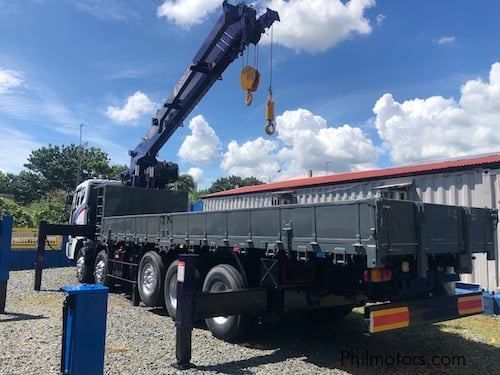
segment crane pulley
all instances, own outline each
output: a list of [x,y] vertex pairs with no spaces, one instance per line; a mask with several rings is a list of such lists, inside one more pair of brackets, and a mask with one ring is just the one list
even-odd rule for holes
[[255,68],[247,65],[242,69],[240,77],[240,83],[243,90],[247,92],[247,96],[245,102],[247,106],[251,105],[253,101],[253,94],[258,88],[260,81],[260,72]]

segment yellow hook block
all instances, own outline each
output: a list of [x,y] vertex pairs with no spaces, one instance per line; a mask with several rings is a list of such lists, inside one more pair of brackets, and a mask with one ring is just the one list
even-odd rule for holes
[[271,90],[270,93],[266,103],[266,123],[265,132],[269,135],[273,135],[275,131],[276,126],[275,123],[275,104],[273,100]]
[[245,66],[241,72],[240,78],[240,82],[242,89],[246,91],[247,93],[246,103],[248,106],[252,104],[253,100],[253,95],[251,94],[257,90],[260,82],[260,72],[256,69],[250,66]]

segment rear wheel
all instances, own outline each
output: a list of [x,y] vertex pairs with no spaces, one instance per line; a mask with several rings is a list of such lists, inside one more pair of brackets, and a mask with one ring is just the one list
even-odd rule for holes
[[89,267],[90,260],[87,251],[87,247],[83,247],[78,250],[75,258],[76,268],[76,274],[77,278],[80,283],[90,283],[93,281],[92,272],[92,268],[91,263]]
[[[232,266],[225,264],[214,266],[208,273],[203,284],[203,291],[208,292],[220,292],[228,290],[236,290],[245,288],[245,284],[241,273]],[[233,316],[224,316],[209,318],[205,319],[207,326],[215,337],[225,340],[232,340],[243,334],[245,322],[241,315],[235,315]]]
[[[175,320],[176,316],[177,300],[177,272],[179,260],[176,260],[170,264],[165,275],[164,284],[164,299],[165,305],[170,317]],[[195,290],[198,291],[201,289],[201,284],[200,280],[201,278],[200,274],[197,269],[195,272]]]
[[161,256],[157,253],[153,251],[148,251],[142,258],[139,265],[138,278],[138,287],[140,296],[145,305],[152,307],[162,305],[163,299],[163,285],[164,265]]
[[104,249],[97,254],[94,266],[94,283],[101,285],[108,285],[108,255]]
[[164,285],[164,299],[166,308],[171,318],[175,319],[176,310],[177,306],[177,277],[178,259],[170,264],[165,276]]

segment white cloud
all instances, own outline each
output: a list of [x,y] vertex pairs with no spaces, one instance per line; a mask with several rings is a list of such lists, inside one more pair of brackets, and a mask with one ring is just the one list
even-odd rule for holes
[[202,23],[208,15],[218,8],[221,8],[222,0],[165,0],[162,5],[157,8],[157,17],[166,17],[167,20],[185,28],[188,28],[193,25]]
[[0,94],[6,92],[10,89],[18,87],[23,83],[23,75],[21,72],[0,68]]
[[[352,0],[345,2],[338,0],[270,0],[262,3],[268,7],[279,12],[281,21],[274,24],[274,36],[275,42],[289,48],[299,51],[305,51],[313,53],[322,52],[357,34],[364,35],[370,34],[372,30],[369,20],[363,16],[365,11],[375,5],[375,0]],[[268,42],[270,38],[264,38]]]
[[193,167],[189,169],[186,174],[187,174],[193,177],[195,183],[198,184],[203,181],[204,177],[204,172],[201,168],[197,167]]
[[189,127],[192,133],[186,137],[180,147],[177,155],[184,161],[187,161],[194,164],[206,164],[218,160],[219,158],[220,139],[202,115],[199,115],[191,119]]
[[281,177],[291,177],[304,175],[307,170],[312,170],[316,174],[321,173],[326,170],[330,172],[337,172],[366,169],[372,166],[378,157],[378,152],[372,141],[365,135],[361,129],[347,124],[337,127],[328,127],[327,122],[324,118],[316,115],[305,109],[299,109],[292,111],[287,111],[277,117],[277,125],[278,139],[282,141],[284,146],[280,150],[278,154],[279,159],[283,164],[285,171]]
[[277,172],[280,167],[275,154],[277,147],[276,142],[259,137],[253,140],[244,142],[240,145],[237,141],[231,141],[228,145],[220,166],[229,175],[235,175],[245,177],[253,176],[266,181]]
[[137,91],[132,95],[128,97],[126,102],[123,107],[108,106],[106,111],[106,115],[112,120],[118,123],[126,123],[133,122],[137,120],[143,115],[148,113],[152,114],[155,107],[155,103],[150,100],[148,96],[140,91]]
[[282,179],[305,176],[308,170],[312,170],[315,175],[324,173],[325,169],[329,172],[337,172],[366,169],[373,166],[378,156],[378,150],[360,128],[353,127],[347,124],[339,127],[329,127],[326,120],[320,116],[315,115],[308,110],[300,109],[288,111],[277,117],[277,137],[273,140],[265,139],[261,137],[241,143],[233,140],[228,145],[220,166],[226,173],[243,176],[254,176],[266,181],[270,179]]
[[452,98],[447,99],[440,96],[433,96],[428,98],[407,100],[401,103],[397,102],[391,94],[385,94],[378,100],[373,109],[376,116],[375,122],[379,134],[391,156],[392,160],[397,163],[404,163],[430,159],[443,158],[498,151],[500,143],[500,62],[492,64],[489,76],[489,82],[485,82],[480,79],[467,81],[461,88],[461,96],[458,102]]
[[129,19],[139,19],[140,17],[138,13],[133,10],[132,4],[124,5],[123,1],[117,0],[80,0],[75,3],[77,10],[87,13],[97,18],[104,20],[123,21]]
[[384,14],[378,14],[376,17],[376,22],[378,26],[381,26],[383,23],[386,17]]
[[32,150],[33,150],[42,146],[29,135],[14,129],[11,127],[0,125],[0,132],[2,135],[0,138],[0,149],[5,156],[0,159],[0,170],[4,172],[19,173],[23,168],[23,166]]
[[[274,24],[274,30],[275,42],[289,48],[299,51],[316,52],[322,52],[357,34],[363,35],[370,34],[372,30],[368,19],[364,17],[365,10],[375,5],[375,0],[351,0],[346,2],[339,0],[257,0],[252,3],[256,8],[263,9],[268,7],[279,12],[281,21]],[[158,17],[166,17],[169,21],[186,28],[204,21],[208,15],[221,7],[221,0],[165,0],[157,10]],[[262,39],[268,43],[269,37]]]
[[[36,139],[43,134],[43,139],[49,137],[52,143],[64,143],[78,142],[79,124],[82,123],[82,118],[88,118],[89,113],[82,113],[74,108],[69,108],[61,102],[60,98],[50,89],[34,80],[29,86],[21,84],[23,90],[9,90],[1,95],[0,106],[0,115],[9,121],[14,120],[16,124],[22,124],[22,130],[16,129],[19,133],[3,137],[0,149],[9,150],[20,150],[9,152],[12,160],[3,160],[3,164],[10,162],[19,169],[26,162],[25,158],[32,149],[41,146]],[[96,124],[91,124],[92,130],[84,132],[84,140],[88,140],[90,144],[98,146],[108,153],[114,163],[124,163],[128,160],[126,148],[115,143],[106,127],[102,127],[96,132]],[[8,140],[14,141],[17,136],[19,140],[19,145],[10,145]],[[33,138],[27,137],[28,129],[34,134]],[[42,130],[33,132],[34,128]],[[5,133],[0,128],[0,134]]]
[[435,40],[435,43],[440,44],[438,45],[450,44],[454,43],[456,41],[456,37],[454,36],[443,36]]

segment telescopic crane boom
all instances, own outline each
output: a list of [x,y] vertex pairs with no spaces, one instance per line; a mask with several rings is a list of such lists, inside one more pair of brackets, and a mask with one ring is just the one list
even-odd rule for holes
[[261,36],[275,21],[279,21],[278,13],[269,9],[258,18],[255,9],[242,3],[235,6],[223,1],[223,13],[205,41],[195,56],[192,63],[185,72],[175,87],[170,96],[153,118],[151,127],[134,150],[128,151],[131,157],[130,168],[122,174],[122,180],[125,184],[138,187],[158,188],[176,180],[178,175],[178,165],[168,162],[158,162],[156,156],[162,147],[215,82],[220,79],[222,74],[226,69],[245,49],[250,44],[256,45],[260,40]]

